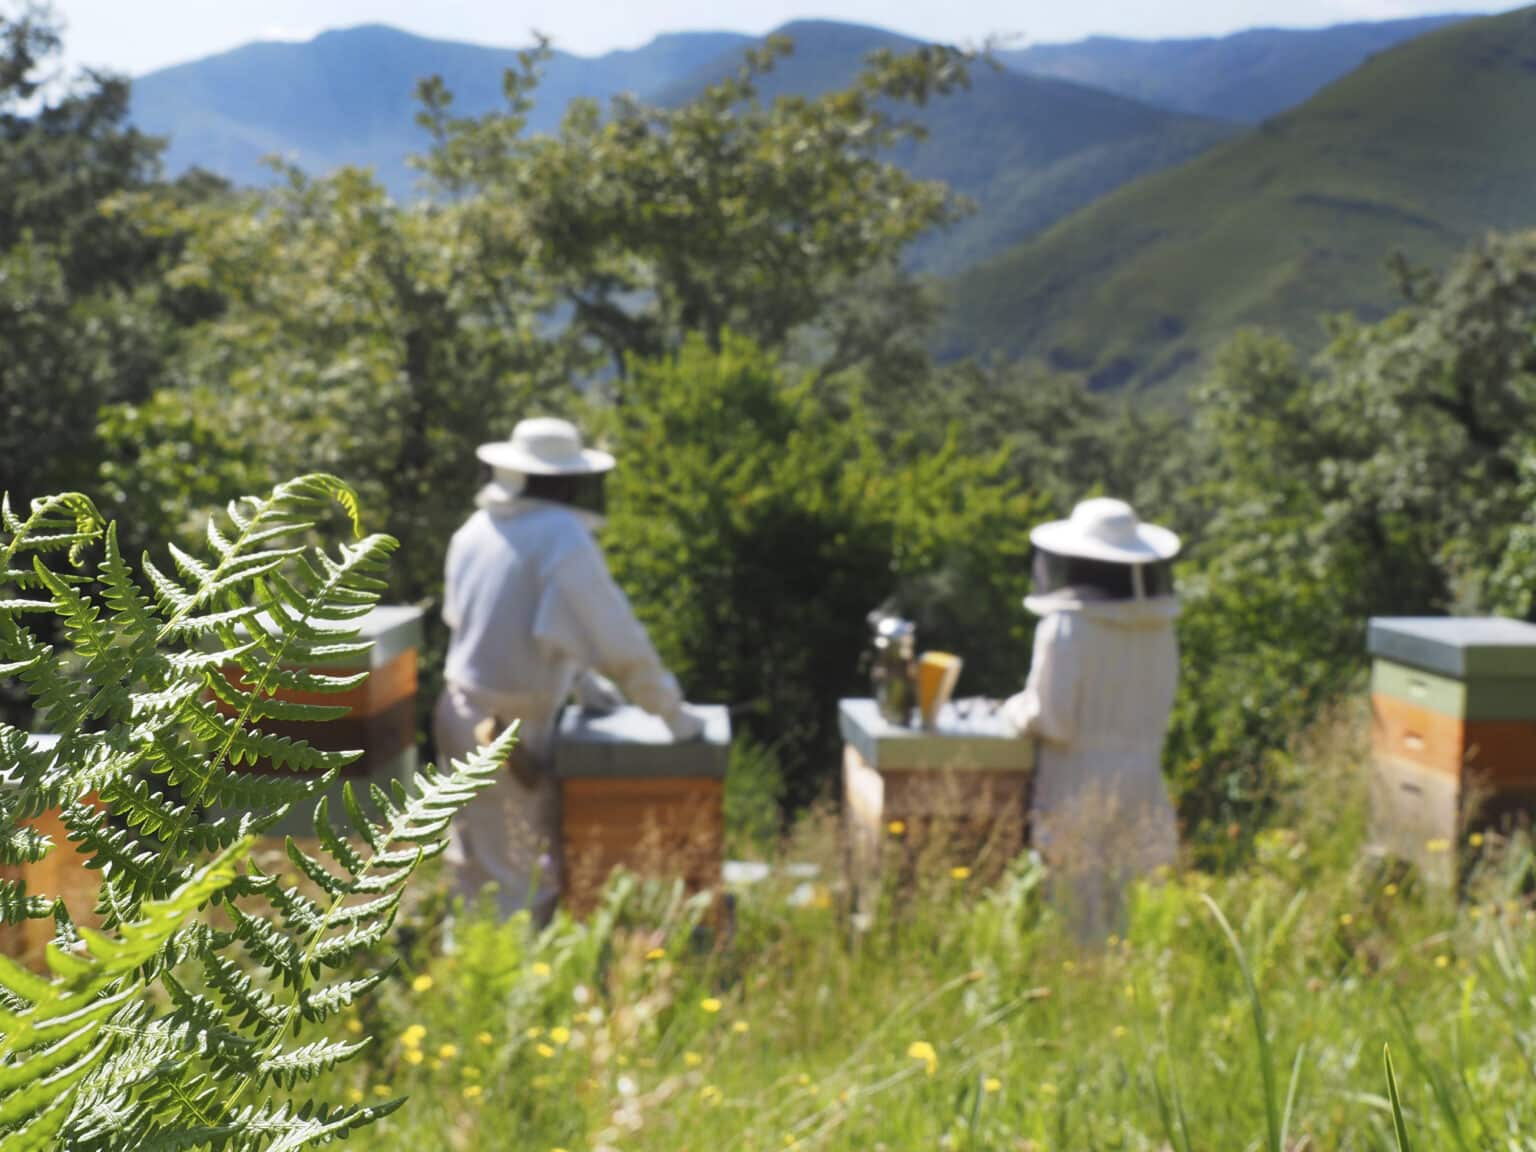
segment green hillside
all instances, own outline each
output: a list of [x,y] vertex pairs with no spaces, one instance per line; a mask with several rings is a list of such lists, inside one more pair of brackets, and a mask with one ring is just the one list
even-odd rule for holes
[[1536,8],[1442,29],[1385,53],[1283,117],[1176,170],[1159,173],[1106,198],[1040,236],[956,278],[949,288],[950,315],[939,348],[948,356],[984,350],[1039,357],[1064,368],[1087,371],[1100,387],[1176,388],[1190,381],[1214,346],[1241,325],[1278,329],[1312,348],[1321,342],[1318,314],[1347,309],[1374,316],[1392,305],[1395,293],[1384,264],[1394,251],[1432,265],[1488,231],[1536,224]]

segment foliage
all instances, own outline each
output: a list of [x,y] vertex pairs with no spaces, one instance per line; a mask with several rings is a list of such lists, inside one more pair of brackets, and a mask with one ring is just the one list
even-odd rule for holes
[[924,644],[965,652],[968,692],[1017,686],[1028,635],[1018,601],[1028,586],[1026,526],[1039,506],[1003,475],[1001,459],[964,455],[953,443],[911,454],[879,447],[859,406],[837,417],[808,381],[787,380],[770,356],[728,333],[718,354],[696,336],[672,360],[632,363],[625,403],[614,413],[624,461],[612,480],[611,514],[604,541],[616,574],[635,599],[656,643],[691,693],[733,705],[756,737],[773,743],[788,775],[792,802],[812,796],[835,761],[837,698],[868,692],[859,664],[869,638],[865,616],[885,599],[898,594],[918,613]]
[[[814,97],[759,98],[759,83],[790,45],[775,38],[747,55],[739,73],[707,87],[691,100],[668,108],[617,98],[607,118],[593,101],[573,101],[556,136],[525,137],[523,130],[547,49],[526,53],[521,69],[506,74],[507,110],[476,117],[454,116],[451,94],[439,76],[421,84],[422,123],[433,136],[433,149],[420,163],[439,192],[470,200],[486,234],[530,262],[570,310],[570,324],[605,350],[620,373],[631,356],[655,357],[674,352],[689,333],[703,333],[715,348],[728,327],[775,350],[797,329],[823,321],[829,306],[874,272],[889,275],[907,244],[954,213],[944,186],[912,179],[883,155],[918,130],[896,112],[904,104],[922,105],[967,83],[966,56],[954,50],[927,46],[905,55],[878,51],[850,86]],[[829,357],[838,364],[856,356],[848,347],[833,347]]]
[[[60,48],[58,29],[46,6],[0,4],[0,487],[24,499],[91,481],[97,452],[92,415],[101,403],[145,394],[165,365],[167,334],[156,312],[155,265],[175,237],[157,237],[97,207],[104,198],[149,184],[156,178],[160,143],[127,126],[128,83],[120,78],[91,74],[66,88],[45,82]],[[167,195],[197,196],[209,186],[206,178],[192,177]]]
[[1334,343],[1313,372],[1303,368],[1294,349],[1274,338],[1244,337],[1225,349],[1210,380],[1194,394],[1194,477],[1177,510],[1194,544],[1185,572],[1184,685],[1169,750],[1189,821],[1215,844],[1230,823],[1255,828],[1274,802],[1288,742],[1363,669],[1366,619],[1371,616],[1530,611],[1532,518],[1528,475],[1536,436],[1536,236],[1498,237],[1467,253],[1445,275],[1409,278],[1410,300],[1404,310],[1374,326],[1339,319]]
[[[376,987],[387,971],[347,972],[353,958],[388,932],[407,880],[423,859],[441,851],[448,819],[494,777],[514,735],[448,773],[424,772],[411,792],[343,794],[350,829],[333,822],[324,793],[356,753],[323,752],[284,733],[284,725],[334,719],[346,710],[298,698],[343,691],[366,679],[313,671],[318,661],[365,652],[351,623],[375,604],[393,539],[361,534],[356,496],[335,478],[316,474],[279,485],[268,497],[238,499],[209,523],[204,557],[173,547],[171,573],[145,556],[141,569],[153,593],[142,590],[119,547],[117,531],[84,495],[68,494],[35,501],[25,519],[4,503],[0,526],[0,675],[22,683],[58,744],[38,748],[23,730],[1,725],[0,863],[15,867],[61,851],[27,823],[45,811],[58,811],[81,865],[101,875],[94,908],[72,907],[13,878],[0,879],[0,917],[54,919],[46,977],[0,961],[0,1143],[7,1147],[131,1148],[199,1146],[290,1149],[327,1141],[386,1115],[398,1102],[365,1108],[328,1103],[301,1086],[359,1054],[366,1043],[308,1038]],[[304,882],[265,872],[247,858],[253,840],[296,806],[316,799],[314,849],[287,842],[288,859]],[[361,538],[328,551],[306,542],[340,508]],[[60,651],[40,640],[31,622],[57,617],[69,647]]]

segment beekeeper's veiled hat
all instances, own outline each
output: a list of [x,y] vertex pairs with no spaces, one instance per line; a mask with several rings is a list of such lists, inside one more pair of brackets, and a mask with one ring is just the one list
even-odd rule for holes
[[533,418],[519,422],[508,440],[483,443],[475,450],[478,458],[495,469],[527,475],[588,475],[610,471],[615,465],[615,458],[607,452],[584,447],[579,430],[568,421],[552,418]]
[[1030,540],[1036,547],[1053,554],[1114,563],[1135,564],[1169,560],[1178,554],[1181,544],[1179,537],[1167,528],[1142,522],[1128,503],[1117,499],[1096,498],[1077,503],[1069,519],[1044,524],[1031,531]]

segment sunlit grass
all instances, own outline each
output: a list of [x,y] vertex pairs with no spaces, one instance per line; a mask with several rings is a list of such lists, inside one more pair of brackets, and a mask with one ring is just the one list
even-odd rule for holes
[[[460,923],[455,954],[408,961],[376,1016],[357,1023],[378,1041],[365,1072],[347,1085],[358,1100],[387,1089],[412,1096],[369,1145],[376,1148],[617,1149],[1162,1149],[1391,1149],[1410,1137],[1416,1147],[1536,1148],[1536,1007],[1536,933],[1521,891],[1530,859],[1524,843],[1495,838],[1448,847],[1479,863],[1468,901],[1460,905],[1362,854],[1351,757],[1315,768],[1314,804],[1257,837],[1251,859],[1230,875],[1185,874],[1137,890],[1126,936],[1082,950],[1048,901],[1039,867],[1023,859],[990,888],[936,860],[909,893],[891,894],[869,932],[853,935],[838,900],[789,902],[798,881],[768,882],[741,895],[734,939],[713,945],[709,909],[665,889],[618,884],[606,911],[587,925],[562,921],[534,940],[522,924]],[[833,824],[814,821],[786,853],[836,864]],[[1390,1095],[1381,1055],[1386,1043],[1399,1055]]]

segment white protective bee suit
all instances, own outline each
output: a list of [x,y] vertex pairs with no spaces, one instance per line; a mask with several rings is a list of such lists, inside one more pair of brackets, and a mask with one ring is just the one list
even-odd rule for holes
[[[567,505],[521,496],[516,473],[498,469],[497,478],[477,495],[478,509],[454,535],[447,552],[443,617],[452,632],[445,670],[445,687],[435,710],[435,733],[440,759],[463,758],[485,739],[488,731],[519,720],[523,779],[510,770],[460,812],[454,823],[449,859],[458,866],[458,889],[467,900],[477,897],[488,883],[496,885],[496,901],[504,917],[529,906],[541,920],[551,913],[560,888],[560,801],[550,756],[560,714],[575,689],[593,696],[590,672],[611,676],[631,701],[666,720],[678,738],[693,738],[702,726],[685,705],[676,679],[666,670],[623,593],[612,579],[592,531],[599,518]],[[524,421],[513,440],[529,425],[558,425],[555,434],[575,438],[574,428],[560,421]]]
[[[1004,704],[1004,713],[1016,732],[1038,742],[1031,822],[1033,843],[1053,870],[1053,893],[1083,940],[1096,940],[1123,929],[1122,894],[1130,880],[1177,862],[1177,823],[1161,768],[1162,750],[1177,689],[1179,658],[1174,624],[1180,608],[1174,596],[1108,600],[1091,588],[1066,587],[1026,599],[1028,609],[1041,617],[1035,636],[1032,662],[1025,689]],[[1096,515],[1120,519],[1131,510],[1119,501],[1088,501],[1093,507],[1073,519],[1094,526]],[[1094,543],[1047,531],[1048,546],[1103,556]],[[1161,559],[1177,551],[1176,537],[1154,536]]]

